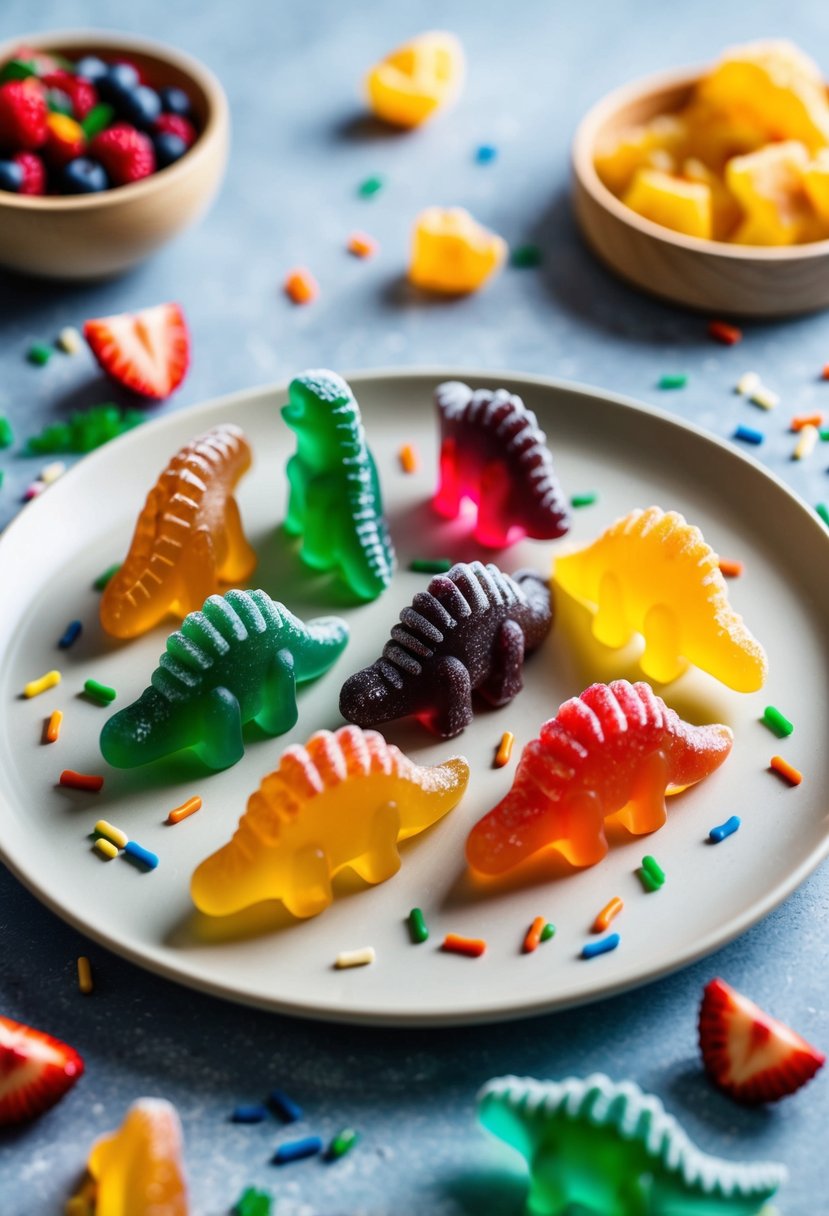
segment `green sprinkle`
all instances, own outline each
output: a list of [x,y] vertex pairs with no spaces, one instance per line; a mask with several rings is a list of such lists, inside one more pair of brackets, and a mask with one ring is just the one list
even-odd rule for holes
[[767,726],[776,734],[780,737],[785,737],[789,735],[793,732],[794,728],[793,724],[774,706],[767,706],[764,711],[762,721]]
[[33,61],[14,58],[6,63],[0,71],[0,83],[23,80],[37,75]]
[[452,561],[448,558],[414,558],[410,563],[409,568],[412,572],[423,573],[439,574],[448,572],[452,567]]
[[93,588],[99,591],[103,591],[106,586],[119,570],[122,567],[120,562],[112,565],[96,578],[93,584]]
[[84,690],[87,695],[99,701],[103,704],[109,704],[116,699],[117,694],[114,688],[107,686],[92,678],[85,680]]
[[664,872],[656,861],[654,857],[650,855],[646,855],[642,860],[639,876],[646,890],[653,891],[658,890],[664,884],[666,877]]
[[345,1128],[332,1138],[325,1155],[328,1160],[335,1160],[340,1158],[350,1151],[356,1144],[360,1138],[358,1133],[354,1130],[350,1128]]
[[10,423],[5,415],[0,414],[0,450],[11,446],[14,440],[14,434]]
[[552,923],[548,923],[542,928],[539,941],[544,942],[551,939],[556,934],[556,928]]
[[829,441],[829,428],[819,428],[819,436],[821,441]]
[[649,892],[655,892],[661,889],[663,884],[654,879],[646,870],[640,868],[637,872],[644,889]]
[[688,374],[680,373],[669,373],[661,376],[656,387],[663,390],[678,389],[685,387],[688,381]]
[[92,108],[80,124],[87,139],[91,138],[106,128],[115,116],[115,109],[107,103],[99,103]]
[[510,263],[514,268],[523,269],[536,268],[543,262],[543,252],[537,245],[531,244],[524,244],[516,247],[511,251],[510,258]]
[[73,414],[69,421],[48,424],[38,435],[30,436],[26,444],[28,452],[35,454],[68,453],[86,453],[133,428],[145,420],[143,411],[127,409],[123,410],[113,403],[105,403]]
[[593,505],[598,499],[598,492],[585,492],[587,493],[578,494],[571,496],[570,503],[573,508],[579,508]]
[[258,1190],[254,1187],[248,1187],[244,1191],[232,1209],[233,1216],[271,1216],[272,1206],[272,1196],[267,1192]]
[[38,366],[43,366],[48,362],[54,352],[52,347],[43,343],[35,343],[29,349],[27,353],[27,357],[30,362]]
[[378,175],[374,175],[365,179],[358,187],[357,192],[360,197],[367,198],[372,197],[382,190],[385,184],[384,178]]
[[818,515],[825,524],[829,527],[829,507],[822,503],[818,503],[815,509]]
[[4,479],[4,471],[0,469],[0,488],[2,488]]
[[415,907],[411,910],[408,920],[410,933],[412,942],[416,944],[425,942],[429,937],[429,931],[425,921],[423,913],[420,908]]

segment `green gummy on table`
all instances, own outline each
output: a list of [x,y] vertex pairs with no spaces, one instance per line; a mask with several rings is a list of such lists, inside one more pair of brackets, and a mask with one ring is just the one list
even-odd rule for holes
[[780,737],[786,737],[792,733],[794,729],[793,724],[775,707],[770,705],[765,708],[762,720],[764,724]]
[[80,124],[87,139],[91,138],[107,127],[115,116],[115,109],[107,103],[99,103],[92,108]]
[[72,415],[68,422],[48,423],[39,434],[29,437],[26,445],[29,452],[36,454],[67,453],[87,453],[145,421],[145,415],[140,410],[126,409],[122,410],[113,403],[104,403]]
[[656,387],[663,390],[678,389],[685,387],[688,381],[688,374],[678,373],[669,373],[661,376]]
[[829,508],[823,503],[818,503],[815,508],[817,514],[826,525],[829,526]]
[[413,908],[409,915],[408,921],[411,939],[413,943],[417,944],[425,942],[429,937],[429,931],[426,925],[423,913],[420,908]]
[[358,187],[357,192],[360,197],[367,198],[372,197],[382,190],[385,183],[383,177],[376,175],[368,178],[361,182]]
[[107,686],[94,679],[90,678],[85,681],[84,690],[86,694],[103,704],[109,704],[115,700],[117,696],[116,690],[109,686]]
[[516,247],[511,251],[510,258],[510,264],[515,268],[521,269],[538,267],[543,262],[543,252],[537,245],[531,244],[524,244]]
[[661,885],[665,882],[666,876],[664,872],[656,860],[652,855],[646,855],[642,860],[642,870],[655,882]]
[[355,1146],[359,1139],[359,1133],[349,1127],[339,1132],[331,1141],[326,1151],[326,1158],[330,1160],[335,1160],[341,1158]]
[[0,449],[8,448],[14,442],[14,434],[10,422],[4,415],[0,415]]
[[247,1187],[237,1201],[232,1210],[233,1216],[271,1216],[272,1206],[272,1196],[267,1192],[261,1191],[254,1187]]
[[448,558],[415,558],[411,560],[409,567],[410,571],[417,573],[440,574],[448,572],[452,567],[452,561]]
[[27,357],[30,362],[38,366],[43,366],[48,362],[54,352],[53,348],[44,343],[34,343],[29,349],[27,353]]
[[122,563],[118,562],[113,564],[104,571],[94,580],[93,587],[95,590],[102,591],[116,574],[120,568]]
[[556,926],[551,923],[546,923],[541,932],[539,940],[542,942],[549,940],[556,934]]
[[571,496],[570,503],[571,507],[576,508],[586,507],[595,503],[598,499],[598,493],[594,492],[587,492]]

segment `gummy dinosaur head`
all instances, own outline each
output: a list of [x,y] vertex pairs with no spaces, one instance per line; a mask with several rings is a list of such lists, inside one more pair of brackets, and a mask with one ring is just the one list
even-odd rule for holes
[[[392,686],[381,670],[380,664],[376,663],[355,673],[346,680],[340,692],[340,712],[352,722],[362,727],[367,727],[393,720],[401,715],[401,703],[398,689]],[[384,664],[395,676],[400,677],[388,664]]]
[[321,429],[328,430],[335,411],[353,403],[354,398],[348,385],[344,379],[332,371],[321,369],[306,372],[292,380],[289,386],[289,401],[282,409],[282,416],[292,429],[317,432]]
[[183,723],[171,720],[170,705],[151,688],[146,690],[134,703],[117,712],[105,723],[100,736],[100,749],[105,760],[114,767],[127,768],[159,759],[187,745],[188,739],[179,737]]

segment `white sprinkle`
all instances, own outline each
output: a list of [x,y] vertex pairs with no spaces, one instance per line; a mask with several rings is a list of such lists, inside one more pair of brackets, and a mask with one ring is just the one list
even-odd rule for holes
[[749,398],[752,403],[766,410],[770,410],[776,407],[779,403],[780,399],[779,395],[761,383],[749,394]]
[[335,966],[338,969],[343,969],[368,965],[374,963],[376,958],[374,947],[368,946],[363,948],[355,950],[342,952],[336,957]]
[[737,393],[743,396],[750,397],[757,390],[762,388],[761,380],[757,372],[751,371],[746,371],[739,379],[735,387]]
[[67,354],[72,355],[76,354],[82,349],[83,343],[82,336],[76,328],[68,326],[62,329],[59,334],[56,343],[59,348]]
[[47,465],[40,471],[39,478],[45,485],[51,484],[63,475],[66,471],[66,466],[64,462],[56,461]]
[[811,424],[807,424],[801,429],[799,438],[794,448],[792,455],[792,459],[797,460],[802,460],[809,456],[815,448],[819,435],[818,428]]

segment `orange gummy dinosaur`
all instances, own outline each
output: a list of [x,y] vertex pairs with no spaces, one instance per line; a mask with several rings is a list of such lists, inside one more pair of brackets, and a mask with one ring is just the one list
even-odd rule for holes
[[472,828],[465,850],[471,868],[484,875],[503,874],[547,846],[555,846],[573,866],[589,866],[601,861],[608,849],[603,820],[612,815],[635,836],[655,831],[666,823],[665,796],[677,793],[710,775],[730,754],[733,738],[730,728],[720,724],[693,726],[683,721],[647,684],[617,680],[608,685],[594,684],[577,697],[566,701],[523,751],[511,789],[504,799]]
[[233,490],[251,463],[251,450],[242,430],[233,424],[222,424],[190,442],[174,456],[150,492],[139,517],[126,560],[104,590],[100,608],[101,624],[106,632],[118,638],[133,638],[151,629],[170,611],[182,617],[200,608],[207,597],[220,591],[220,584],[241,584],[256,568],[256,556],[246,540]]

